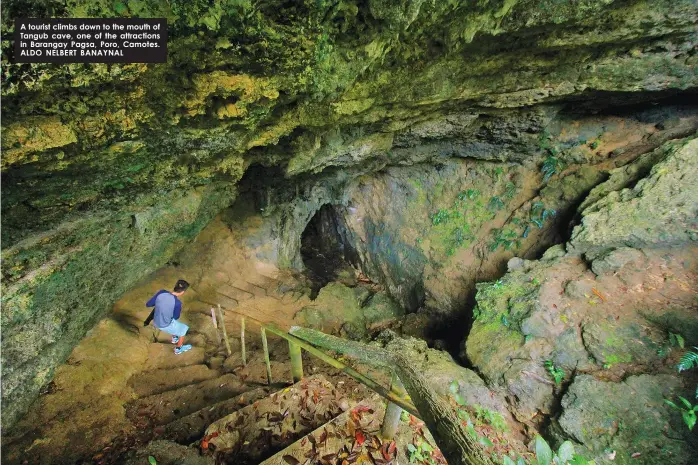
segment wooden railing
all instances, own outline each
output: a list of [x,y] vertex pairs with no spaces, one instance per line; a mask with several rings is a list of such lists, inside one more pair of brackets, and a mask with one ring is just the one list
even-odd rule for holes
[[[225,312],[238,315],[240,319],[240,327],[241,357],[243,366],[247,365],[246,352],[246,321],[250,320],[260,327],[262,343],[267,375],[267,381],[270,386],[273,382],[266,333],[268,332],[288,341],[292,376],[295,383],[303,378],[302,350],[306,350],[310,354],[351,377],[355,380],[383,397],[388,401],[382,425],[381,435],[387,439],[392,439],[397,430],[403,409],[419,418],[419,412],[410,399],[398,378],[393,374],[390,388],[386,388],[376,381],[352,368],[307,342],[281,329],[273,323],[265,323],[249,316],[226,308]],[[228,355],[232,354],[225,325],[224,310],[218,305],[218,319],[221,325],[217,324],[215,308],[211,308],[214,326],[220,326]]]
[[[279,328],[274,324],[265,323],[233,310],[226,310],[240,316],[243,365],[246,364],[245,353],[245,319],[260,325],[268,383],[273,383],[266,335],[267,331],[286,340],[288,344],[294,381],[299,381],[303,376],[301,349],[345,373],[388,400],[380,434],[387,439],[392,439],[398,428],[403,409],[424,420],[442,452],[450,465],[494,465],[492,458],[483,449],[476,439],[471,436],[449,402],[436,393],[430,381],[417,368],[407,353],[410,351],[408,342],[398,340],[397,347],[390,350],[340,338],[307,328],[293,327],[289,333]],[[390,388],[386,388],[367,376],[323,352],[319,347],[346,355],[367,365],[388,370],[392,376]],[[218,304],[218,311],[226,340],[223,311]],[[226,347],[230,355],[229,342]]]

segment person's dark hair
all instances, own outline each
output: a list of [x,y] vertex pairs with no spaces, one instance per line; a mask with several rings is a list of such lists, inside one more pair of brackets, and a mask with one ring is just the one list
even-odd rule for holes
[[174,292],[180,292],[184,291],[189,288],[189,284],[186,280],[181,279],[176,282],[176,283],[174,287]]

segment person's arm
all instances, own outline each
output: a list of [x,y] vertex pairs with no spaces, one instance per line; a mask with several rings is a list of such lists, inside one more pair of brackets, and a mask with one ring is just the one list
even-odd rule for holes
[[155,301],[157,297],[160,293],[160,291],[152,296],[151,299],[146,302],[145,306],[148,307],[154,307],[155,305]]
[[173,313],[173,319],[177,320],[179,319],[181,314],[182,304],[180,300],[176,297],[175,298],[175,303]]
[[145,306],[148,307],[153,307],[155,306],[155,302],[158,296],[163,293],[168,291],[162,290],[161,290],[154,294],[152,298],[146,302]]
[[[161,293],[165,292],[167,292],[163,290],[159,290],[149,301],[146,302],[146,307],[154,307],[156,299]],[[150,313],[148,317],[146,319],[143,324],[143,326],[148,326],[153,319],[154,319],[154,315],[155,309],[153,309]]]

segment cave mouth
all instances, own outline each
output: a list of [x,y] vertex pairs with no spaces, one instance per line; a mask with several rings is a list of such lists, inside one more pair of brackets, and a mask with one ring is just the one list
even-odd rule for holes
[[305,274],[311,283],[311,299],[315,299],[321,289],[329,283],[338,280],[343,272],[353,272],[358,262],[355,251],[347,239],[348,235],[340,210],[344,207],[325,204],[314,214],[301,235],[301,242],[300,253],[305,269]]

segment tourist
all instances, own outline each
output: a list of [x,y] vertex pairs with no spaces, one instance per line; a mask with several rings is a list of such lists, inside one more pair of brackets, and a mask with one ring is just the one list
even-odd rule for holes
[[177,345],[173,351],[177,355],[187,351],[193,347],[189,344],[183,344],[184,338],[189,328],[186,324],[180,322],[179,319],[181,312],[182,304],[179,298],[188,288],[190,284],[186,281],[181,279],[176,282],[172,293],[166,290],[160,290],[146,303],[146,307],[155,307],[144,323],[146,327],[152,319],[155,327],[173,336],[171,342]]

